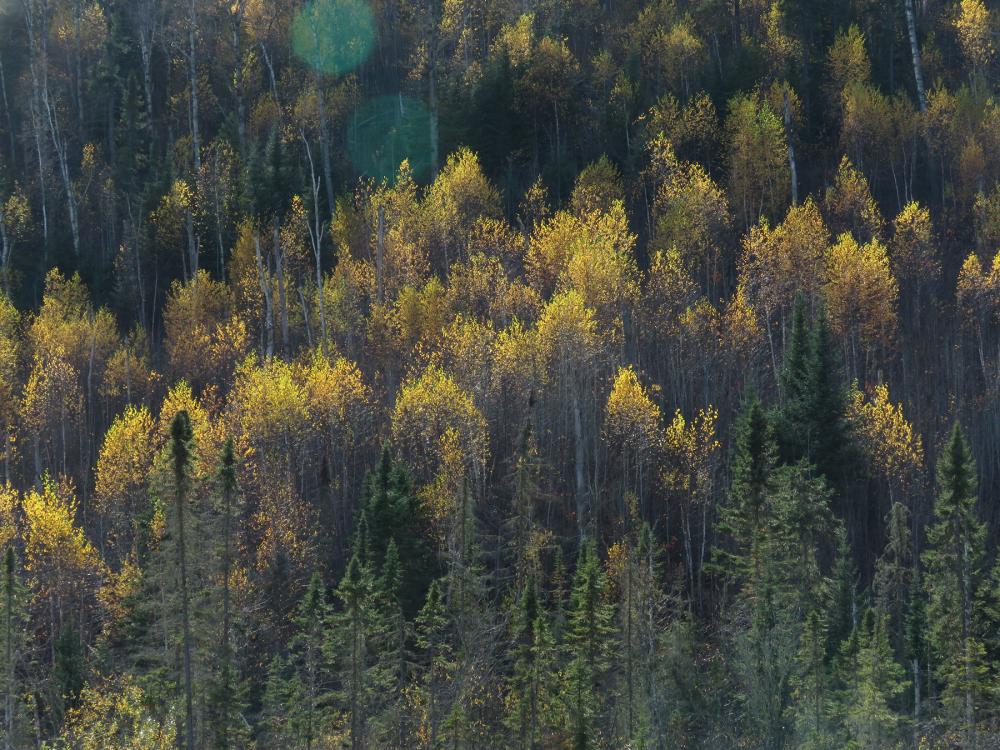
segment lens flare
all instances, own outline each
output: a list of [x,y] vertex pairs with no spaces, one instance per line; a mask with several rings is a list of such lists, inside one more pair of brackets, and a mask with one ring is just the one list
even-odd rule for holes
[[408,160],[414,178],[419,181],[426,178],[431,168],[431,118],[427,108],[418,100],[397,94],[375,98],[362,105],[355,113],[347,127],[347,149],[352,162],[359,173],[377,179],[393,179],[402,160]]
[[305,5],[295,17],[291,30],[292,47],[297,56],[316,70],[331,75],[337,75],[350,71],[363,63],[372,50],[375,36],[374,15],[365,0],[314,0]]

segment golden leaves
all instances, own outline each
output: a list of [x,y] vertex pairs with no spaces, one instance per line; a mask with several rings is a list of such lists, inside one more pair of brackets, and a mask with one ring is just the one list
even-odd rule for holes
[[865,348],[888,345],[892,341],[897,325],[898,284],[892,274],[886,249],[876,238],[862,246],[849,234],[844,233],[827,252],[827,272],[826,299],[828,312],[833,329],[841,336],[853,338]]
[[650,389],[643,387],[632,367],[621,367],[617,373],[606,405],[604,428],[605,437],[609,444],[636,455],[650,455],[654,459],[667,441],[662,428],[662,411],[652,400]]
[[448,444],[441,442],[447,430],[454,430],[462,449],[463,461],[467,470],[478,469],[487,460],[488,446],[485,420],[470,395],[460,389],[453,378],[437,365],[431,365],[418,376],[404,383],[397,398],[391,421],[392,436],[401,453],[410,463],[419,477],[427,478],[434,475],[447,457]]
[[117,417],[106,433],[97,462],[95,492],[96,510],[107,515],[131,510],[120,505],[135,495],[148,480],[155,453],[155,426],[152,416],[144,406],[136,408],[130,405]]
[[924,451],[921,438],[914,431],[912,426],[904,417],[901,403],[892,403],[889,399],[888,385],[879,384],[875,388],[870,398],[866,400],[860,391],[854,390],[849,405],[850,417],[859,433],[871,466],[891,482],[895,483],[905,490],[917,481],[924,464]]

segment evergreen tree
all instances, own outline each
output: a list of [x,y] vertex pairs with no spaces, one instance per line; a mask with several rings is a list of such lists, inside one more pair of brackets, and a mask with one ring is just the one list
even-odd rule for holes
[[906,689],[905,670],[895,661],[888,635],[888,616],[867,609],[858,630],[857,644],[851,660],[844,717],[850,740],[849,747],[861,750],[880,750],[887,747],[895,747],[900,739],[902,721],[893,706]]
[[190,594],[188,587],[187,553],[185,535],[185,524],[187,497],[191,459],[191,443],[193,435],[187,411],[180,410],[176,415],[171,425],[171,452],[173,460],[176,522],[176,548],[182,624],[183,685],[185,706],[184,715],[184,728],[187,750],[195,750],[195,741],[192,652],[192,638],[190,620]]
[[434,579],[429,586],[425,602],[416,619],[416,644],[420,652],[418,678],[423,700],[426,706],[426,732],[431,747],[437,747],[447,706],[444,702],[444,689],[450,683],[455,669],[454,652],[449,637],[449,619],[440,582]]
[[827,637],[826,653],[833,655],[838,654],[842,643],[850,636],[856,625],[857,598],[856,593],[858,574],[845,530],[841,527],[837,531],[837,543],[836,556],[827,586],[828,593],[827,622],[825,629]]
[[370,643],[373,626],[372,617],[373,583],[370,572],[355,553],[351,559],[336,592],[343,608],[333,618],[333,626],[328,643],[328,653],[336,659],[340,674],[340,702],[347,712],[349,723],[350,748],[357,750],[364,746],[366,734],[371,686],[370,681]]
[[408,732],[407,719],[403,701],[404,692],[409,680],[413,659],[411,648],[412,627],[404,615],[402,589],[403,576],[397,547],[394,540],[390,540],[386,552],[382,572],[376,586],[377,610],[374,641],[377,653],[374,680],[381,694],[378,698],[382,716],[382,730],[393,745],[399,747],[405,747]]
[[912,711],[915,737],[919,735],[921,722],[923,718],[923,700],[927,694],[927,688],[929,684],[928,673],[930,663],[929,644],[927,636],[927,627],[926,592],[922,582],[919,568],[914,568],[905,622],[905,653],[910,669],[910,677],[913,690]]
[[834,487],[841,487],[851,456],[852,438],[847,413],[847,395],[839,354],[839,348],[830,331],[824,307],[820,307],[811,325],[807,320],[804,301],[799,297],[796,303],[790,340],[787,347],[782,375],[783,402],[777,417],[782,457],[787,464],[807,459]]
[[928,595],[928,619],[930,644],[935,657],[935,678],[941,687],[941,700],[947,715],[964,729],[966,747],[974,746],[976,715],[989,689],[984,653],[983,633],[986,626],[982,595],[986,529],[976,516],[977,479],[975,462],[960,426],[956,422],[937,465],[938,495],[934,507],[933,521],[926,531],[929,547],[924,553],[925,584]]
[[832,725],[832,706],[833,696],[832,683],[827,662],[827,640],[826,625],[820,612],[814,609],[807,614],[799,641],[795,672],[791,682],[796,742],[796,746],[805,750],[823,750],[837,747]]
[[313,573],[293,619],[296,630],[296,634],[290,644],[291,652],[290,665],[294,668],[297,705],[287,707],[294,717],[290,724],[307,749],[312,749],[326,724],[326,711],[328,703],[329,675],[326,653],[330,612],[325,585],[319,573]]
[[611,689],[609,670],[611,654],[611,640],[614,634],[614,607],[606,600],[606,578],[593,542],[588,539],[581,546],[571,591],[566,636],[568,662],[566,674],[569,708],[574,750],[583,750],[601,745],[600,736],[603,700]]
[[367,534],[362,560],[372,565],[374,570],[381,570],[389,543],[394,542],[398,552],[402,582],[400,589],[406,617],[412,617],[423,603],[425,592],[437,569],[425,539],[425,523],[419,501],[413,490],[409,476],[404,466],[394,460],[388,448],[384,446],[379,465],[366,476],[362,506],[365,524],[358,523],[358,532]]
[[20,580],[16,554],[13,547],[8,546],[4,558],[3,582],[0,594],[0,619],[3,629],[3,643],[2,650],[4,661],[3,673],[4,719],[3,730],[4,750],[13,750],[26,740],[24,710],[18,676],[25,653],[25,628],[28,621],[28,614],[26,608],[28,592]]
[[752,583],[759,578],[766,532],[765,525],[768,521],[767,507],[772,484],[772,476],[776,466],[776,450],[771,423],[754,393],[745,404],[736,425],[735,444],[732,466],[732,481],[727,502],[720,510],[719,530],[730,539],[730,550],[716,549],[716,560],[729,579],[737,583]]
[[544,746],[544,716],[546,707],[549,702],[549,691],[554,663],[554,646],[545,613],[540,601],[535,576],[529,574],[515,617],[512,657],[511,695],[512,709],[510,717],[510,725],[516,741],[514,746],[527,750],[536,750]]
[[236,465],[233,443],[230,438],[225,444],[218,474],[221,495],[219,511],[221,522],[219,532],[222,538],[220,554],[221,624],[215,659],[215,674],[208,698],[215,747],[222,749],[241,745],[245,741],[242,716],[243,702],[234,660],[233,643],[231,582],[234,552],[233,530],[235,525],[234,510],[236,487]]

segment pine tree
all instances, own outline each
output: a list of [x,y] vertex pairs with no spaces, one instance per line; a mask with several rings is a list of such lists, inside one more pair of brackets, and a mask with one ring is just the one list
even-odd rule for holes
[[[363,527],[366,538],[362,559],[378,571],[382,568],[389,542],[394,541],[397,548],[403,580],[400,590],[406,616],[411,618],[420,607],[430,582],[437,572],[436,563],[425,540],[425,525],[420,504],[404,466],[394,460],[388,447],[384,447],[377,467],[366,476],[362,506],[365,522]],[[362,523],[357,526],[361,534]]]
[[826,586],[828,603],[826,633],[827,637],[826,652],[835,655],[839,653],[841,645],[852,633],[856,624],[856,591],[858,574],[845,530],[841,528],[837,530],[837,542],[836,557]]
[[544,610],[539,599],[535,575],[528,575],[515,617],[514,636],[511,650],[513,661],[511,681],[511,697],[513,705],[510,722],[516,741],[515,746],[527,750],[535,750],[544,746],[543,719],[544,708],[548,701],[548,692],[552,670],[554,666],[554,646]]
[[350,743],[352,750],[357,750],[364,746],[370,689],[369,650],[372,631],[372,608],[373,586],[370,572],[355,553],[351,559],[336,592],[343,608],[334,616],[334,625],[328,645],[328,653],[339,656],[341,702],[348,714]]
[[817,471],[835,487],[840,487],[851,456],[852,439],[847,414],[847,391],[844,384],[838,346],[831,335],[824,308],[820,307],[811,325],[807,321],[804,301],[799,297],[796,303],[790,340],[787,347],[782,375],[783,402],[777,416],[782,458],[787,463],[794,463],[804,459],[815,465]]
[[268,665],[259,726],[260,730],[259,745],[266,747],[292,747],[301,746],[301,737],[298,728],[303,723],[308,725],[308,720],[303,722],[301,716],[302,705],[301,700],[305,692],[297,674],[280,654],[276,654]]
[[294,617],[296,634],[291,642],[291,665],[294,669],[300,700],[293,710],[296,719],[293,723],[307,750],[312,749],[325,724],[325,711],[328,699],[329,677],[326,652],[330,612],[325,585],[319,573],[313,573]]
[[807,614],[799,641],[795,672],[791,682],[796,741],[796,746],[805,750],[823,750],[836,747],[836,741],[831,724],[832,683],[827,662],[827,641],[826,624],[820,612],[814,609]]
[[805,297],[798,293],[794,302],[790,335],[785,351],[781,375],[782,397],[786,414],[795,415],[807,396],[808,392],[807,384],[809,379],[810,335],[808,316]]
[[375,631],[376,663],[374,681],[382,694],[380,702],[383,708],[383,728],[390,738],[394,746],[405,747],[408,730],[403,700],[404,691],[409,680],[413,659],[411,649],[412,627],[404,615],[402,589],[403,575],[397,547],[394,540],[390,540],[385,556],[382,572],[376,587],[377,610]]
[[932,523],[927,530],[928,548],[923,555],[929,604],[927,613],[930,641],[936,664],[935,678],[942,688],[941,700],[947,714],[964,729],[966,746],[973,747],[977,711],[988,689],[983,641],[984,613],[981,600],[986,529],[976,516],[977,482],[975,462],[960,426],[956,422],[937,466],[938,492]]
[[3,624],[3,648],[4,664],[3,673],[4,715],[3,733],[5,750],[12,750],[20,745],[23,731],[21,723],[24,717],[18,677],[18,673],[24,656],[25,644],[24,630],[28,620],[26,608],[27,592],[18,575],[17,555],[10,545],[5,552],[2,591],[0,595],[0,618]]
[[441,585],[437,579],[430,583],[424,605],[416,617],[416,645],[420,651],[419,672],[419,681],[426,707],[427,726],[425,730],[429,737],[431,747],[437,747],[444,717],[446,706],[442,704],[444,687],[450,682],[455,666],[453,649],[449,637],[449,620]]
[[581,546],[571,591],[566,636],[566,648],[569,661],[566,672],[570,717],[574,750],[582,750],[601,745],[597,739],[601,726],[602,703],[611,688],[609,681],[610,651],[614,630],[614,608],[606,599],[606,578],[593,542],[588,539]]
[[720,509],[719,531],[730,539],[731,550],[716,549],[717,564],[733,583],[752,583],[759,578],[768,519],[766,511],[772,484],[772,478],[776,465],[776,448],[771,424],[756,395],[751,395],[744,406],[736,425],[735,445],[732,463],[732,482],[727,503]]
[[233,747],[243,742],[242,699],[234,663],[232,621],[231,584],[233,561],[233,551],[234,507],[236,487],[236,467],[233,443],[230,438],[225,444],[218,474],[221,496],[221,527],[220,532],[222,537],[220,561],[221,595],[221,624],[217,651],[215,655],[216,671],[209,695],[209,708],[212,719],[212,730],[215,746],[220,749]]
[[910,668],[910,677],[913,690],[913,700],[912,705],[913,713],[914,735],[918,738],[921,727],[923,700],[927,694],[928,678],[927,672],[930,664],[927,630],[926,592],[921,577],[919,568],[914,568],[908,605],[906,614],[904,640],[905,652]]
[[844,714],[852,748],[860,750],[880,750],[887,747],[894,747],[899,740],[902,723],[901,717],[895,712],[893,705],[906,689],[905,670],[895,661],[888,635],[888,616],[868,609],[858,629],[857,647],[851,660]]
[[183,680],[185,705],[184,724],[187,750],[194,750],[195,744],[192,662],[192,639],[190,621],[190,598],[188,586],[187,552],[185,540],[185,525],[187,494],[189,479],[188,474],[191,462],[191,442],[193,435],[187,411],[180,410],[176,415],[171,425],[171,452],[173,460],[177,541],[176,545],[178,578],[180,590],[182,626]]

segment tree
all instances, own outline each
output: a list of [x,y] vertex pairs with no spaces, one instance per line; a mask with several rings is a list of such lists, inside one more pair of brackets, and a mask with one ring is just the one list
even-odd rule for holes
[[762,216],[773,216],[786,206],[790,193],[790,177],[784,124],[772,109],[753,95],[739,95],[730,100],[726,127],[729,143],[729,185],[733,203],[742,219],[741,225],[748,230]]
[[814,609],[808,612],[803,623],[796,660],[796,670],[791,679],[793,713],[798,747],[816,750],[835,747],[836,740],[832,714],[834,697],[827,663],[825,623],[820,612]]
[[568,693],[568,725],[572,735],[572,748],[580,750],[600,745],[604,697],[609,687],[610,648],[613,629],[614,607],[606,598],[606,578],[592,541],[585,539],[581,546],[571,590],[565,644],[568,662],[564,672],[565,689]]
[[827,283],[824,289],[831,327],[842,338],[851,374],[856,377],[863,372],[861,352],[866,363],[871,357],[872,348],[890,346],[898,324],[897,311],[898,285],[891,271],[888,255],[884,246],[875,239],[860,247],[850,234],[841,235],[827,253]]
[[294,617],[296,634],[291,643],[290,665],[294,669],[297,679],[296,683],[299,703],[283,706],[293,720],[296,733],[307,749],[317,746],[326,729],[330,687],[328,629],[330,625],[331,609],[327,600],[326,588],[321,576],[315,572],[311,577]]
[[187,496],[191,458],[191,443],[193,436],[190,420],[186,411],[179,411],[174,418],[171,427],[171,448],[176,508],[177,560],[181,605],[183,652],[183,669],[185,712],[183,721],[187,750],[194,750],[196,737],[193,698],[192,656],[192,639],[190,621],[190,597],[188,589],[187,550],[185,540],[185,523]]
[[983,640],[984,612],[980,597],[983,578],[985,527],[976,515],[978,489],[975,462],[960,424],[955,422],[937,465],[938,493],[934,508],[933,521],[927,530],[929,548],[921,555],[925,570],[924,583],[928,598],[927,616],[931,647],[935,657],[935,678],[942,690],[941,699],[944,710],[962,730],[965,746],[972,747],[975,742],[977,712],[983,704],[987,678]]
[[553,700],[552,682],[548,679],[555,667],[555,646],[534,575],[529,574],[514,617],[512,652],[511,699],[512,704],[508,720],[518,748],[532,750],[543,747],[547,736],[548,711]]
[[0,593],[0,614],[3,630],[3,677],[4,713],[3,736],[5,750],[13,750],[22,740],[26,731],[22,692],[18,680],[27,645],[23,630],[27,624],[27,591],[20,579],[16,554],[12,546],[7,546],[4,558],[3,581]]
[[900,736],[901,718],[893,709],[892,704],[906,690],[905,671],[894,659],[888,635],[888,617],[868,609],[859,626],[856,651],[853,655],[845,709],[845,721],[851,741],[851,747],[867,750],[894,746]]
[[784,402],[778,414],[779,423],[778,432],[783,457],[790,462],[804,458],[815,464],[817,470],[835,486],[842,481],[851,450],[850,425],[846,419],[847,401],[836,349],[822,307],[810,327],[806,317],[805,302],[800,297],[794,313],[791,336],[786,352],[782,381]]
[[748,586],[751,592],[762,578],[766,542],[767,502],[773,487],[773,475],[777,462],[777,448],[774,438],[773,427],[756,395],[751,393],[746,399],[735,428],[733,456],[731,463],[732,479],[727,500],[720,509],[718,530],[727,536],[731,547],[716,549],[716,562],[734,584]]

